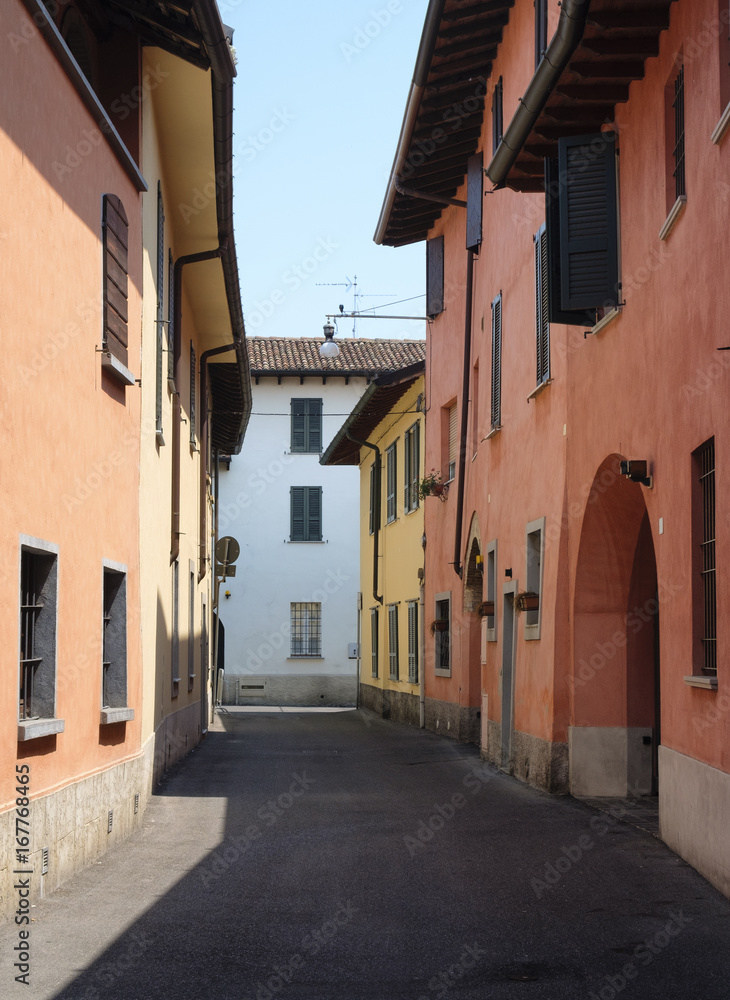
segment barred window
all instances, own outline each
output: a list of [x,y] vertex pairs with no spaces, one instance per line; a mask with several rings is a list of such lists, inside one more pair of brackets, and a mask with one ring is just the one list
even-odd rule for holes
[[435,635],[435,667],[437,671],[450,672],[450,632],[451,628],[450,609],[450,598],[441,596],[435,602],[436,619],[434,623]]
[[698,654],[695,663],[700,669],[695,672],[713,676],[717,675],[716,641],[717,637],[716,583],[715,532],[715,446],[713,437],[695,451],[693,456],[696,481],[693,508],[694,560],[696,585],[694,589],[694,611],[695,633],[700,640],[695,644]]
[[291,657],[321,657],[322,653],[321,636],[321,602],[306,602],[302,603],[292,602],[290,606],[291,626]]

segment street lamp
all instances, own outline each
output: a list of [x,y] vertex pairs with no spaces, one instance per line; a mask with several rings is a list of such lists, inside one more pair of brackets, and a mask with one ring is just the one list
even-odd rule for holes
[[325,340],[319,349],[320,356],[324,358],[334,358],[339,356],[340,350],[338,346],[334,341],[335,327],[328,321],[323,328]]

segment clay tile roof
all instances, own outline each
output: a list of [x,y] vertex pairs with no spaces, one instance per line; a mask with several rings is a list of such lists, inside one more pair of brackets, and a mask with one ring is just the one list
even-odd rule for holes
[[295,338],[247,337],[247,342],[251,375],[256,377],[305,374],[318,375],[346,375],[375,376],[384,372],[396,371],[414,363],[425,361],[425,341],[336,338],[340,351],[339,357],[331,359],[322,358],[318,352],[324,338]]

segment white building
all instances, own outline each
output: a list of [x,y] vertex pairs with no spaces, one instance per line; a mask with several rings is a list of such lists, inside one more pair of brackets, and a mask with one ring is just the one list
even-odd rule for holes
[[220,472],[219,536],[234,536],[241,546],[235,576],[221,585],[220,615],[225,631],[225,671],[222,698],[223,704],[320,705],[348,705],[356,702],[357,595],[359,588],[359,474],[357,468],[322,467],[318,459],[375,376],[425,359],[424,341],[339,340],[340,357],[323,360],[318,353],[322,340],[293,338],[247,338],[253,392],[253,410],[243,451]]

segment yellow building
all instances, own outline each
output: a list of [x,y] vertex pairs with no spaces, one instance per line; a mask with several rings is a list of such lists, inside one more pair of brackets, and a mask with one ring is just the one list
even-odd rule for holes
[[326,465],[358,465],[360,469],[360,555],[361,595],[358,620],[359,656],[359,704],[386,718],[423,726],[423,541],[424,529],[423,502],[418,491],[423,472],[425,415],[424,410],[424,360],[374,379],[319,461]]

